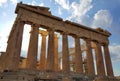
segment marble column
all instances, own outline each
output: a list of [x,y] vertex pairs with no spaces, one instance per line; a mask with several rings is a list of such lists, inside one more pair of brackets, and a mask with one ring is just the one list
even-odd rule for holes
[[54,69],[55,67],[55,71],[59,71],[59,63],[58,50],[58,37],[56,33],[54,36],[54,58],[55,56],[54,61],[55,66]]
[[62,36],[62,70],[65,72],[69,72],[70,70],[69,56],[69,52],[68,43],[68,37],[66,33],[63,33]]
[[46,36],[49,34],[47,33],[41,33],[42,38],[41,49],[40,60],[39,69],[41,70],[45,70],[46,68]]
[[104,48],[104,53],[106,65],[107,75],[110,76],[114,76],[113,71],[111,60],[109,51],[108,44],[106,44],[102,47]]
[[38,41],[39,27],[36,25],[32,25],[30,35],[30,40],[29,44],[28,53],[27,59],[26,66],[28,69],[36,69],[37,62],[37,58],[38,46]]
[[48,51],[47,58],[46,69],[50,71],[54,71],[54,30],[50,29],[47,31],[49,32],[48,43]]
[[89,39],[85,39],[86,43],[86,57],[87,67],[87,71],[88,75],[95,75],[94,62],[93,57],[91,44],[91,40]]
[[[19,65],[20,56],[21,50],[22,40],[23,34],[24,24],[26,24],[22,21],[20,21],[22,20],[18,18],[17,20],[16,18],[15,24],[14,24],[9,37],[8,42],[7,48],[6,51],[6,55],[7,55],[5,59],[3,60],[5,61],[3,65],[4,69],[14,70],[18,69]],[[2,64],[1,65],[2,67]]]
[[105,74],[105,70],[103,58],[102,53],[101,44],[99,42],[95,42],[96,46],[95,49],[96,59],[97,71],[97,75],[102,76],[106,75]]
[[80,42],[80,38],[79,37],[75,37],[75,71],[78,73],[83,73],[83,68],[82,55],[81,46]]

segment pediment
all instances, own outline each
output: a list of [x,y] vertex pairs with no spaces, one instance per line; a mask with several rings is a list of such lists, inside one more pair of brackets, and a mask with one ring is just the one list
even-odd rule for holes
[[19,2],[16,8],[15,13],[17,13],[19,9],[19,7],[23,7],[27,9],[30,9],[32,11],[36,10],[44,13],[47,14],[51,15],[51,12],[50,12],[48,7],[39,6],[35,6],[26,4],[24,4],[21,2],[20,4]]

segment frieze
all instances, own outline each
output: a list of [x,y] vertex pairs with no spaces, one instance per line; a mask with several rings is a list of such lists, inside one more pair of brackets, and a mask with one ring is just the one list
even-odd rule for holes
[[88,28],[82,27],[82,25],[75,25],[64,21],[60,21],[50,17],[43,15],[37,14],[33,12],[23,9],[22,9],[18,11],[20,12],[18,13],[23,13],[23,16],[21,16],[22,20],[27,22],[26,23],[26,24],[30,24],[30,22],[42,25],[42,27],[49,28],[54,28],[54,30],[59,31],[67,32],[78,36],[81,37],[90,38],[91,40],[95,40],[103,43],[107,43],[108,41],[108,36],[107,36],[102,33],[101,34],[99,30],[98,33],[96,30]]

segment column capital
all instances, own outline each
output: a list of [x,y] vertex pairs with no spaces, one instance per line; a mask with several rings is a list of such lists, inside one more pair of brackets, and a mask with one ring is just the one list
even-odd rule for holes
[[109,44],[109,43],[97,41],[98,40],[93,40],[94,43],[97,44],[99,43],[102,47],[103,46],[107,44]]
[[39,29],[39,33],[43,36],[47,36],[48,35],[48,31],[40,30]]
[[57,34],[54,34],[54,38],[56,39],[60,39],[59,38]]
[[36,24],[32,24],[31,27],[39,27],[41,25]]
[[81,37],[77,35],[72,35],[72,37],[76,39]]
[[88,46],[89,45],[91,48],[91,42],[92,40],[88,38],[84,38],[84,40]]
[[108,46],[110,44],[108,43],[103,43],[103,46]]
[[18,19],[17,22],[18,24],[18,22],[26,24],[25,23],[25,21],[23,21],[20,19]]
[[[31,29],[29,33],[33,33],[31,32],[37,31],[38,35],[39,33],[39,29],[38,31],[39,27],[39,26],[35,24],[32,24],[31,27]],[[33,31],[33,30],[34,30],[35,31]]]
[[97,46],[99,44],[101,46],[104,44],[98,41],[93,41]]
[[89,38],[81,38],[84,40],[87,42],[87,41],[91,41],[91,39]]
[[70,33],[68,32],[64,32],[64,31],[60,33],[63,35],[68,35]]
[[14,24],[21,22],[25,23],[26,22],[22,20],[22,18],[17,16],[16,20]]
[[46,30],[49,32],[53,31],[54,33],[55,29],[53,28],[54,29],[50,28]]

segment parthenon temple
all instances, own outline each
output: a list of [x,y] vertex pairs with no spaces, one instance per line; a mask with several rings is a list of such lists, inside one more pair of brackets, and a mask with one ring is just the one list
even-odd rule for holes
[[[8,38],[6,52],[2,53],[0,57],[0,81],[12,81],[10,80],[19,81],[120,81],[115,78],[114,75],[112,66],[111,59],[108,46],[109,46],[109,39],[108,39],[111,34],[107,31],[100,28],[95,29],[78,24],[79,23],[72,22],[68,20],[64,20],[51,14],[51,13],[47,7],[34,6],[21,3],[18,3],[15,12],[17,16],[14,23]],[[24,61],[20,62],[21,58],[21,51],[23,36],[24,27],[25,23],[31,26],[30,36],[29,43],[27,52],[27,58],[24,59]],[[74,40],[74,45],[73,60],[71,63],[70,53],[71,49],[69,47],[68,42],[69,44],[68,36],[71,36]],[[58,41],[59,39],[57,33],[59,33],[62,37],[62,50],[60,54],[58,51]],[[39,34],[41,35],[42,39],[41,41],[40,60],[37,59],[38,53],[38,42]],[[86,55],[84,59],[82,55],[83,51],[85,51]],[[83,40],[85,44],[81,44],[81,40]],[[71,64],[72,62],[74,62],[72,67]],[[48,40],[46,40],[46,37],[48,37]],[[44,29],[46,30],[41,30]],[[93,55],[94,52],[94,57]]]

